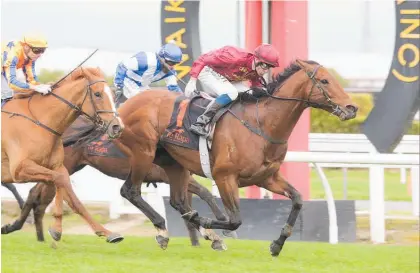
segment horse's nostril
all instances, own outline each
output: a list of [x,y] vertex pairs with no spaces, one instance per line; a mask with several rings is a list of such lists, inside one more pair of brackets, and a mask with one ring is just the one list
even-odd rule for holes
[[357,112],[358,109],[359,108],[354,105],[346,105],[346,108],[350,110],[355,113]]
[[113,125],[112,128],[114,132],[119,132],[121,130],[121,126],[119,125]]

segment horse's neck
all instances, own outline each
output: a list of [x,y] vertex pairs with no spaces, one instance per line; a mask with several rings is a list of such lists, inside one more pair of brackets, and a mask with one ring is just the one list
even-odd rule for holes
[[[57,132],[62,133],[73,123],[78,116],[76,111],[68,105],[62,101],[51,95],[46,96],[40,96],[34,97],[32,102],[30,104],[30,109],[33,114],[39,121]],[[78,82],[78,84],[74,83],[74,86],[70,86],[62,89],[57,90],[56,94],[73,104],[76,105],[80,104],[83,99],[84,93],[81,86],[82,83]]]
[[[292,132],[305,108],[304,102],[296,101],[288,101],[270,98],[260,110],[265,110],[261,118],[264,132],[272,138],[278,140],[288,140]],[[293,85],[291,79],[285,82],[285,83],[278,92],[275,92],[275,96],[291,98],[304,99],[304,94],[303,89],[306,88],[307,83],[305,77],[301,75],[294,75],[294,77],[299,77],[298,81],[303,83]]]

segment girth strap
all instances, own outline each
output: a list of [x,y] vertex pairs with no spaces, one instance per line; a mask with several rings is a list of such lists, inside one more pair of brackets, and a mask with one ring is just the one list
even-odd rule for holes
[[6,113],[10,114],[10,117],[8,118],[11,118],[15,116],[19,116],[31,121],[32,122],[41,127],[47,130],[55,135],[60,136],[62,136],[63,135],[45,125],[40,122],[29,117],[25,115],[17,113],[10,112],[8,111],[2,110],[0,111]]

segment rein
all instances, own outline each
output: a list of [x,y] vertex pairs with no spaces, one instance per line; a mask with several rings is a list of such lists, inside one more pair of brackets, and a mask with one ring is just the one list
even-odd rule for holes
[[[337,113],[342,110],[332,101],[328,94],[319,82],[315,77],[318,69],[322,66],[318,65],[311,74],[308,70],[304,70],[306,74],[313,83],[309,94],[308,99],[292,98],[282,97],[276,96],[271,94],[265,90],[265,94],[270,98],[286,101],[294,101],[305,102],[306,106],[316,108],[329,107],[333,108],[334,112],[332,113]],[[242,119],[229,108],[228,111],[230,113],[237,119],[247,128],[254,133],[262,137],[269,142],[273,144],[287,144],[287,140],[274,139],[264,133],[261,127],[258,110],[259,98],[257,98],[256,105],[256,116],[257,128],[255,128],[246,121]],[[328,103],[327,104],[310,101],[311,94],[312,96],[314,85],[322,92]],[[283,82],[277,89],[277,90],[281,89],[284,84]]]
[[[78,115],[82,115],[95,124],[96,127],[100,129],[100,131],[105,132],[111,122],[111,121],[107,124],[98,116],[102,113],[113,113],[117,118],[119,114],[115,111],[105,110],[97,110],[97,106],[94,102],[91,87],[93,85],[100,82],[107,82],[104,80],[100,80],[88,83],[84,97],[82,102],[80,106],[76,105],[62,97],[52,92],[57,88],[58,84],[68,77],[70,75],[79,67],[95,54],[99,50],[97,49],[93,52],[83,61],[71,71],[54,84],[51,87],[52,91],[47,95],[51,95],[63,102],[76,111]],[[11,115],[10,118],[14,116],[20,116],[26,119],[31,121],[37,125],[41,127],[58,136],[62,136],[63,133],[60,133],[40,122],[36,119],[33,119],[25,115],[7,111],[3,110],[1,111]],[[83,105],[86,100],[88,94],[89,94],[92,104],[94,111],[94,115],[93,117],[88,114],[82,110]],[[33,94],[28,101],[28,109],[32,116],[34,116],[30,109],[30,104]]]

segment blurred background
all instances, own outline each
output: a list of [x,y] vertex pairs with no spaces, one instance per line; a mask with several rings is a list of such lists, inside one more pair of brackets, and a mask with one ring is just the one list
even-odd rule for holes
[[[181,17],[186,18],[186,35],[198,45],[194,50],[202,53],[227,45],[235,45],[253,50],[253,46],[263,42],[271,42],[281,50],[283,60],[282,67],[272,73],[278,73],[295,58],[313,59],[331,70],[359,107],[359,113],[357,119],[344,123],[335,117],[317,110],[307,110],[294,133],[289,150],[295,151],[350,153],[370,153],[379,151],[378,136],[366,136],[363,127],[374,107],[381,107],[378,98],[385,89],[387,80],[393,80],[390,67],[397,62],[398,44],[407,42],[400,39],[399,30],[411,32],[416,51],[404,53],[405,59],[417,61],[412,67],[418,75],[419,24],[415,21],[402,26],[398,16],[406,15],[418,20],[419,13],[415,5],[407,6],[407,2],[401,4],[400,9],[412,10],[412,13],[397,12],[398,4],[392,0],[370,1],[344,1],[322,0],[289,2],[214,0],[181,2],[181,7],[187,7]],[[162,14],[165,6],[172,6],[171,1],[25,1],[1,1],[1,43],[20,38],[27,33],[42,33],[48,38],[49,48],[37,63],[37,72],[42,81],[56,80],[81,62],[95,48],[101,49],[85,65],[102,67],[111,85],[115,68],[120,61],[139,51],[157,51],[165,40]],[[335,200],[348,201],[348,207],[342,208],[351,212],[341,225],[349,227],[349,237],[342,236],[349,241],[383,241],[413,244],[418,244],[418,165],[401,166],[398,162],[382,167],[383,180],[374,176],[375,164],[339,163],[333,164],[320,164],[331,188]],[[106,207],[106,212],[101,211],[103,221],[112,223],[122,215],[131,214],[130,205],[120,199],[118,190],[122,182],[107,178],[94,169],[85,169],[72,177],[75,190],[81,199],[93,206]],[[403,95],[403,91],[413,92],[412,104],[405,106],[394,100],[397,109],[385,110],[398,112],[409,111],[399,122],[388,122],[391,129],[395,123],[402,124],[390,133],[392,139],[386,148],[387,153],[419,155],[419,135],[418,104],[415,98],[419,99],[418,79],[413,82],[387,88],[388,92]],[[283,167],[287,178],[303,192],[306,201],[317,201],[327,199],[322,177],[312,163],[286,163]],[[241,198],[275,200],[282,199],[257,188],[247,188],[240,191]],[[9,201],[9,208],[2,210],[2,221],[8,221],[17,215]],[[380,230],[386,228],[381,238],[372,238],[372,224],[378,221]],[[330,218],[324,203],[321,225],[327,231]],[[217,196],[217,191],[210,180],[197,178]],[[380,218],[372,219],[372,207],[378,200]],[[166,190],[156,192],[144,188],[145,194],[167,196]],[[11,201],[13,196],[2,187],[2,200]],[[19,185],[19,190],[25,197],[31,185]],[[111,213],[113,205],[127,208],[127,214],[120,208],[116,214]],[[101,180],[101,193],[94,190],[96,180]],[[133,221],[125,230],[134,232],[136,225]],[[188,6],[199,9],[199,14],[189,12]],[[165,202],[167,218],[173,212]],[[176,224],[172,224],[174,234],[178,234]],[[199,25],[188,25],[190,19]],[[324,234],[323,240],[328,241],[330,237]],[[245,229],[252,224],[244,222]],[[195,32],[189,32],[189,28],[194,28]],[[194,51],[192,57],[198,57]],[[199,33],[199,37],[192,34]]]

